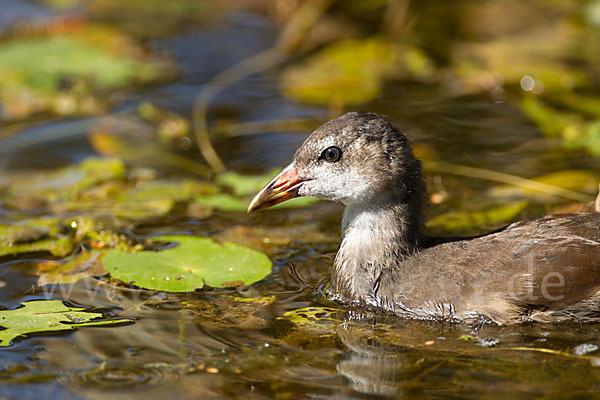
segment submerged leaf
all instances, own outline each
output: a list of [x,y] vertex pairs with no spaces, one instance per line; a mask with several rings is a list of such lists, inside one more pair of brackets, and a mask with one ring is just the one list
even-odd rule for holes
[[335,333],[334,325],[342,322],[339,318],[334,318],[335,314],[340,312],[341,310],[329,307],[306,307],[303,308],[292,310],[285,313],[282,318],[288,319],[289,321],[298,326],[306,328],[314,329],[328,333]]
[[177,242],[177,246],[158,251],[145,251],[135,254],[114,250],[108,251],[102,260],[104,266],[113,278],[147,289],[174,292],[187,292],[208,285],[213,287],[249,285],[262,279],[271,272],[271,262],[265,254],[233,243],[220,244],[208,238],[179,235],[153,237],[154,241]]
[[107,273],[102,267],[99,259],[102,253],[95,250],[93,251],[83,251],[74,258],[65,262],[53,261],[49,261],[38,264],[38,268],[36,272],[39,277],[37,283],[38,286],[75,283],[81,279],[97,275],[101,275]]
[[103,317],[102,313],[84,311],[87,309],[80,307],[67,307],[62,301],[56,300],[41,300],[25,302],[22,307],[12,310],[4,310],[0,311],[0,326],[5,329],[0,331],[0,346],[4,347],[9,346],[12,340],[25,334],[58,331],[73,330],[78,327],[85,326],[113,325],[122,323],[129,320],[110,320],[90,322]]
[[275,295],[270,295],[272,296],[266,296],[259,298],[253,298],[233,297],[233,300],[237,302],[248,303],[250,303],[262,306],[266,306],[271,304],[276,300]]

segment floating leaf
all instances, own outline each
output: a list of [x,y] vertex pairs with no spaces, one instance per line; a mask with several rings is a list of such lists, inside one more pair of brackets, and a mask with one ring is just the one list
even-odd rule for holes
[[15,222],[11,224],[4,224],[0,225],[0,256],[21,253],[29,253],[46,251],[58,256],[64,256],[72,252],[73,246],[69,238],[59,233],[62,227],[58,218],[41,218],[36,220],[26,220]]
[[551,93],[547,96],[543,96],[549,99],[552,103],[560,106],[560,108],[572,110],[573,111],[587,116],[593,118],[600,118],[600,100],[597,96],[589,95],[583,95],[573,92],[566,92],[564,91],[556,94]]
[[219,189],[214,184],[189,180],[157,181],[141,181],[132,187],[131,182],[125,181],[125,166],[122,160],[115,158],[88,158],[78,165],[66,167],[50,173],[40,173],[22,178],[13,178],[6,197],[6,205],[13,208],[28,209],[48,208],[56,213],[85,211],[95,215],[108,215],[124,218],[137,219],[161,216],[169,212],[178,201],[187,201],[197,195],[217,193]]
[[29,243],[4,243],[0,244],[0,256],[22,253],[49,252],[53,255],[63,257],[69,254],[73,249],[73,244],[69,238],[62,236],[40,240]]
[[[540,99],[528,96],[523,99],[520,104],[522,110],[539,128],[547,137],[562,137],[565,148],[576,149],[586,149],[591,155],[600,156],[600,119],[586,121],[580,113],[574,112],[559,111],[553,107],[543,103]],[[597,100],[594,102],[582,102],[591,109],[595,109],[600,106]],[[572,104],[572,105],[579,108],[584,108],[584,104]],[[575,96],[566,94],[561,96],[567,99]],[[595,114],[600,116],[600,111],[596,110]],[[589,111],[588,114],[592,114],[591,110],[581,110],[584,111]]]
[[[226,193],[212,195],[198,196],[194,199],[197,204],[222,211],[231,212],[239,212],[246,211],[250,202],[250,198],[241,199]],[[309,206],[319,200],[307,197],[299,197],[271,207],[271,209],[279,209],[302,208]]]
[[29,205],[33,208],[55,204],[58,209],[63,209],[66,201],[78,198],[82,191],[106,181],[124,178],[125,166],[121,159],[111,158],[91,158],[85,159],[81,164],[66,167],[47,173],[37,173],[33,175],[28,175],[24,178],[16,178],[11,180],[5,199],[6,206],[13,208],[20,209]]
[[3,78],[0,82],[0,100],[5,118],[24,118],[33,113],[45,111],[61,115],[82,114],[96,114],[103,110],[107,98],[94,95],[96,89],[114,89],[138,83],[144,83],[155,80],[164,75],[165,69],[157,62],[144,60],[142,48],[134,44],[129,38],[109,28],[84,24],[65,28],[57,27],[53,34],[48,36],[38,35],[21,39],[15,39],[0,43],[0,74]]
[[157,217],[168,213],[177,202],[187,200],[196,195],[203,194],[210,194],[215,193],[218,189],[212,184],[186,180],[184,181],[159,181],[145,182],[127,191],[122,192],[115,197],[107,207],[106,212],[121,217],[134,219],[138,218]]
[[67,307],[62,301],[56,300],[42,300],[34,301],[24,302],[22,307],[12,310],[4,310],[0,311],[0,326],[4,328],[0,333],[0,346],[4,347],[9,346],[12,340],[25,334],[58,331],[74,330],[78,327],[89,326],[112,325],[131,321],[129,320],[107,320],[94,322],[90,322],[103,317],[102,313],[84,311],[87,309],[80,307]]
[[174,292],[187,292],[208,285],[213,287],[249,285],[262,279],[271,272],[271,262],[265,254],[230,242],[220,244],[209,238],[179,235],[153,237],[154,241],[177,242],[177,246],[158,251],[144,251],[134,254],[116,250],[108,251],[102,260],[104,266],[113,278],[147,289]]
[[[531,89],[535,94],[544,91],[563,91],[587,85],[590,81],[589,77],[585,70],[565,62],[560,58],[566,56],[572,45],[574,36],[579,33],[568,27],[557,25],[556,27],[541,29],[535,32],[528,31],[526,36],[514,36],[486,42],[481,41],[461,44],[455,48],[454,54],[456,62],[455,70],[465,86],[476,90],[489,89],[505,84],[520,87],[521,79],[526,75],[530,76],[533,84]],[[501,82],[492,76],[492,72],[501,78]],[[582,58],[583,54],[577,54],[576,57]],[[547,40],[550,36],[554,40]]]
[[600,28],[600,1],[594,0],[587,3],[584,10],[583,14],[589,24],[595,26],[596,28]]
[[250,196],[255,194],[278,173],[281,171],[281,168],[275,168],[265,174],[257,175],[244,175],[231,171],[222,174],[218,176],[216,181],[217,183],[231,188],[236,196]]
[[561,112],[545,104],[538,98],[530,96],[525,96],[520,103],[521,109],[539,128],[546,137],[560,137],[568,127],[581,124],[583,120],[581,116],[573,113]]
[[372,38],[365,40],[346,40],[337,42],[327,47],[298,65],[293,65],[284,70],[281,76],[281,87],[284,94],[289,97],[311,104],[318,104],[357,105],[373,99],[380,93],[384,77],[396,71],[399,63],[399,54],[396,47],[390,42],[381,38]]
[[136,60],[126,55],[113,54],[99,46],[95,46],[82,40],[78,36],[61,36],[39,37],[8,42],[0,44],[0,71],[17,71],[25,83],[38,90],[47,92],[57,90],[62,80],[66,78],[83,77],[91,79],[101,88],[105,89],[123,86],[135,81],[152,79],[159,73],[155,65]]
[[197,196],[194,201],[198,204],[208,207],[212,209],[216,209],[227,212],[246,211],[248,207],[249,201],[245,199],[238,198],[226,193],[220,193],[218,194],[201,196]]
[[565,146],[568,148],[582,148],[588,151],[591,155],[600,156],[600,120],[596,120],[594,121],[588,122],[581,126],[568,127],[563,134],[565,141]]
[[49,236],[56,235],[59,229],[59,220],[56,218],[43,218],[36,220],[26,220],[15,222],[11,224],[0,224],[0,243],[5,244],[12,243],[12,244],[35,241]]
[[451,212],[439,215],[426,222],[426,226],[431,229],[437,229],[449,231],[462,231],[474,228],[478,228],[495,225],[511,221],[517,217],[529,204],[527,201],[521,201],[510,204],[504,205],[486,210],[480,211],[461,211]]
[[[217,179],[217,183],[231,188],[234,194],[222,193],[198,196],[194,199],[197,204],[223,211],[246,211],[252,197],[282,169],[276,168],[269,172],[261,175],[242,175],[235,172],[227,172],[221,175]],[[315,203],[317,199],[306,197],[301,197],[281,203],[271,208],[303,208]]]
[[[232,171],[224,173],[217,178],[217,183],[232,189],[234,195],[226,193],[217,193],[213,194],[196,196],[194,200],[195,203],[213,209],[229,212],[239,212],[246,211],[252,196],[255,194],[282,169],[276,168],[266,174],[258,175],[242,175]],[[298,208],[305,207],[315,202],[317,199],[309,198],[296,198],[272,208]]]

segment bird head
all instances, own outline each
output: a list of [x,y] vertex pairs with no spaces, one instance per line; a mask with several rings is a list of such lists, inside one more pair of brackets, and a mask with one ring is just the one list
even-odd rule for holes
[[249,205],[248,212],[266,208],[296,197],[305,196],[340,202],[348,206],[377,200],[391,195],[400,196],[409,192],[414,185],[420,186],[422,180],[420,164],[414,157],[408,139],[384,117],[374,113],[352,112],[330,121],[317,128],[298,149],[291,163],[272,179],[255,197]]

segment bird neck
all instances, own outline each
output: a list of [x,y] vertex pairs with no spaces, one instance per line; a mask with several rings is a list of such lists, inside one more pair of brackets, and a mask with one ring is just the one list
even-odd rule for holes
[[423,237],[421,227],[422,223],[421,204],[422,200],[419,196],[411,201],[407,201],[405,196],[390,196],[390,198],[382,198],[376,201],[360,204],[347,205],[343,215],[341,244],[334,263],[331,282],[333,292],[339,294],[343,297],[354,298],[360,297],[365,293],[372,291],[377,286],[376,282],[382,270],[399,266],[404,258],[418,251]]

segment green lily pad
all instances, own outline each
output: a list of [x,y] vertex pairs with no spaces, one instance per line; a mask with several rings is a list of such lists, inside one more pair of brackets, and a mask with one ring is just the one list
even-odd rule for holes
[[10,345],[12,340],[25,334],[59,331],[74,330],[78,327],[121,324],[125,321],[130,322],[130,320],[108,320],[92,322],[92,321],[103,317],[102,313],[84,311],[87,309],[80,307],[67,307],[62,301],[56,300],[41,300],[35,301],[24,302],[22,307],[12,310],[4,310],[0,311],[0,326],[4,328],[0,333],[0,346],[5,347]]
[[436,229],[448,231],[463,231],[474,228],[478,228],[495,225],[508,222],[514,219],[528,206],[529,202],[525,200],[481,211],[461,211],[451,212],[439,215],[427,221],[426,226],[431,229]]
[[209,238],[179,235],[154,237],[153,241],[176,242],[177,246],[159,251],[144,251],[134,254],[112,249],[106,253],[102,260],[103,265],[113,278],[147,289],[174,292],[188,292],[205,286],[220,287],[249,285],[262,279],[271,272],[271,261],[264,253],[230,242],[220,244]]

